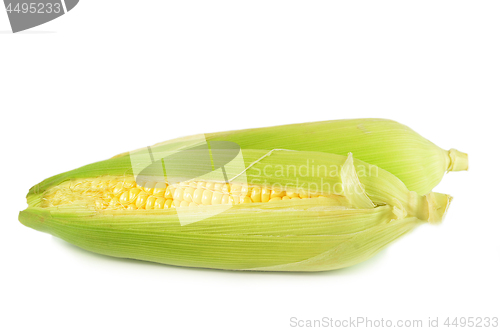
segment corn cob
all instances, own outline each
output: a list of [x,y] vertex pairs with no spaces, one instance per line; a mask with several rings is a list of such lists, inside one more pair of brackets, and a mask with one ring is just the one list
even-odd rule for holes
[[243,149],[270,149],[277,148],[304,151],[315,151],[346,155],[351,152],[358,159],[377,166],[390,172],[403,181],[408,189],[423,195],[430,192],[441,180],[445,172],[468,170],[467,154],[452,149],[445,151],[407,127],[394,121],[381,119],[354,119],[352,120],[339,120],[298,124],[224,132],[205,134],[205,139],[210,142],[215,141],[230,141],[236,143]]
[[[261,149],[243,149],[235,150],[214,142],[201,146],[198,139],[188,138],[122,155],[51,177],[30,189],[27,198],[29,207],[20,213],[19,219],[25,225],[51,234],[90,251],[113,256],[184,266],[242,270],[317,271],[343,268],[368,259],[396,239],[423,223],[439,223],[446,213],[451,197],[437,193],[422,195],[409,191],[399,179],[385,170],[352,157],[320,152]],[[209,154],[210,172],[199,160]],[[217,163],[218,159],[231,160],[222,165]],[[150,166],[145,166],[144,159],[150,158]]]

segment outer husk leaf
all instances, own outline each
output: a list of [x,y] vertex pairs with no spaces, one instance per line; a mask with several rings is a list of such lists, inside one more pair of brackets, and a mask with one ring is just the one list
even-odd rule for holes
[[[237,143],[242,149],[285,149],[301,151],[311,151],[331,153],[346,156],[351,153],[358,159],[377,166],[395,175],[411,190],[423,195],[429,193],[441,180],[444,174],[449,171],[460,171],[468,169],[468,155],[453,149],[445,151],[406,126],[391,120],[379,119],[352,119],[350,120],[338,120],[306,123],[205,134],[205,139],[210,142],[215,141],[229,141]],[[178,143],[193,137],[186,137],[180,139],[172,140],[160,144]]]

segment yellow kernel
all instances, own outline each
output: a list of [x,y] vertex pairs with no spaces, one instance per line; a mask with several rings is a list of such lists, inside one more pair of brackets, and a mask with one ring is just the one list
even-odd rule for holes
[[267,188],[262,188],[261,201],[262,202],[268,202],[270,200],[271,190]]
[[223,185],[222,183],[215,183],[214,188],[215,191],[220,191],[221,193]]
[[216,205],[221,204],[222,199],[223,195],[221,192],[217,191],[214,191],[212,195],[212,199],[211,203],[212,205]]
[[157,182],[153,191],[153,195],[159,197],[163,197],[165,194],[165,190],[166,192],[167,187],[166,183],[162,182]]
[[134,178],[132,177],[133,178],[128,178],[124,180],[123,185],[123,187],[129,189],[135,187],[136,184]]
[[155,202],[157,198],[153,196],[149,196],[146,202],[145,209],[150,210],[148,209],[152,209],[154,208]]
[[146,181],[144,188],[143,187],[144,192],[148,193],[149,194],[153,194],[156,183],[152,181],[148,181],[147,183]]
[[158,197],[155,202],[154,207],[154,209],[163,209],[166,201],[167,200],[163,197]]
[[214,191],[215,183],[213,182],[207,182],[205,187],[206,187],[207,190]]
[[197,187],[197,182],[193,181],[191,181],[190,183],[189,181],[189,186],[196,189]]
[[222,185],[222,192],[225,193],[229,193],[230,191],[230,185],[226,183]]
[[135,200],[140,193],[141,191],[142,193],[141,189],[137,188],[134,188],[129,191],[129,201],[130,203],[134,203]]
[[285,196],[286,192],[276,189],[273,189],[271,193],[270,198],[278,197],[282,197]]
[[189,207],[195,207],[199,205],[194,202],[190,202],[189,205]]
[[233,194],[237,194],[238,196],[241,190],[241,185],[237,184],[232,184],[231,186],[231,190],[229,191]]
[[204,205],[210,205],[211,203],[212,198],[212,194],[213,194],[211,190],[208,189],[203,192],[202,199],[201,203]]
[[184,189],[179,187],[177,189],[176,187],[173,198],[176,200],[182,201],[184,196]]
[[173,199],[173,195],[175,191],[175,188],[171,186],[168,186],[165,193],[164,197],[167,199]]
[[230,196],[228,194],[224,194],[222,197],[221,202],[221,204],[229,204],[229,200]]
[[181,201],[180,206],[181,207],[188,207],[190,203],[186,201]]
[[127,206],[127,209],[132,210],[137,210],[138,209],[135,205],[131,204]]
[[284,196],[283,195],[282,200],[289,200],[292,199],[288,196]]
[[198,188],[194,191],[193,196],[193,202],[198,203],[196,204],[201,204],[202,200],[203,192],[206,190],[202,188]]
[[292,197],[291,200],[301,200],[301,198],[299,197]]
[[165,201],[164,208],[164,209],[171,208],[173,201],[172,199],[168,199]]
[[148,194],[144,192],[140,192],[142,193],[139,193],[136,199],[135,205],[136,205],[138,209],[143,209],[145,206],[146,202],[148,198]]
[[240,203],[240,196],[238,195],[231,195],[229,199],[230,200],[230,204],[234,204],[235,205]]
[[206,182],[202,181],[198,181],[200,182],[197,182],[197,188],[205,188],[205,186]]
[[116,198],[113,198],[110,202],[108,206],[108,208],[115,208],[120,204],[119,199],[115,197]]
[[189,203],[194,201],[193,199],[195,188],[191,187],[187,187],[189,188],[184,189],[183,199]]
[[270,202],[275,201],[279,201],[283,199],[280,197],[274,197],[269,200]]
[[300,192],[299,195],[300,198],[305,199],[303,198],[308,198],[310,197],[308,193],[306,192]]
[[102,181],[104,182],[101,182],[97,185],[97,189],[108,189],[109,187],[109,182],[106,181]]
[[246,196],[240,196],[240,202],[241,204],[246,203],[251,203],[252,201],[250,197]]
[[177,208],[180,207],[181,203],[181,201],[179,200],[173,200],[173,202],[172,206]]
[[246,185],[243,185],[241,189],[240,194],[242,196],[250,196],[251,194],[252,188]]
[[286,196],[290,197],[288,198],[298,197],[299,195],[299,194],[294,192],[288,191],[286,192]]
[[123,192],[120,197],[120,203],[123,204],[127,204],[129,200],[129,192]]
[[119,182],[121,183],[117,183],[113,190],[113,194],[115,195],[119,195],[120,194],[124,191],[123,182]]
[[251,192],[251,193],[250,197],[253,202],[261,202],[261,189],[258,187],[254,187]]

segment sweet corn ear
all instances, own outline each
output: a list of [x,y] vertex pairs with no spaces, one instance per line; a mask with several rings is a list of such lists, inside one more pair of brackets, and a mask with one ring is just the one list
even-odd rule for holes
[[192,138],[133,152],[95,163],[49,178],[31,188],[27,198],[29,207],[20,213],[19,218],[24,225],[49,233],[90,251],[113,256],[184,266],[242,270],[315,271],[342,268],[366,260],[398,238],[422,223],[439,223],[443,218],[451,200],[449,196],[437,193],[422,195],[411,191],[394,175],[378,167],[354,158],[352,154],[345,156],[322,152],[275,149],[245,149],[233,144],[201,143]]

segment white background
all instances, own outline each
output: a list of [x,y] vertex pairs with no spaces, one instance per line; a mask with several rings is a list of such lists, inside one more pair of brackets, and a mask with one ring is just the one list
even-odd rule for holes
[[[0,9],[0,95],[3,187],[1,191],[2,215],[0,234],[0,330],[289,330],[291,317],[307,320],[324,318],[421,319],[438,318],[441,325],[447,317],[499,317],[500,219],[498,205],[500,78],[500,3],[496,1],[346,1],[165,1],[83,0],[67,15],[23,33],[11,34],[6,12]],[[455,196],[445,222],[439,226],[424,225],[367,262],[344,270],[311,274],[234,272],[183,268],[106,257],[86,252],[51,236],[20,225],[16,214],[27,206],[24,197],[31,186],[52,175],[129,150],[189,134],[311,121],[363,117],[390,118],[404,123],[443,148],[456,148],[470,154],[470,172],[449,173],[435,190]]]

